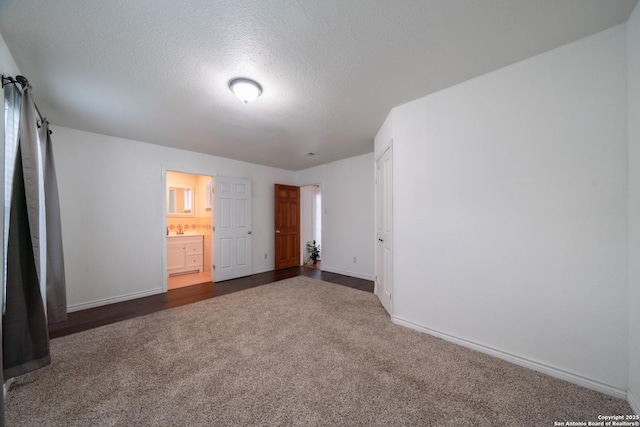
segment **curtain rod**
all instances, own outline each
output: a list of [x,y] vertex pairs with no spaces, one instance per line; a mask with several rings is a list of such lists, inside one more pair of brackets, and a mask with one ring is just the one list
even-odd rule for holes
[[[5,76],[3,73],[2,78],[2,89],[8,84],[20,84],[23,89],[30,84],[27,78],[21,75],[18,75],[14,78],[10,76]],[[34,100],[34,106],[37,113],[40,119],[41,124],[48,121],[41,113],[37,105]],[[53,134],[51,130],[49,130],[49,134]]]

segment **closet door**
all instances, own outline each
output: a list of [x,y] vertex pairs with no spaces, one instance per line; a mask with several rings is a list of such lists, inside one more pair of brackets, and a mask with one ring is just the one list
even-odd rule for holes
[[390,146],[376,161],[376,178],[375,191],[376,199],[375,203],[376,211],[376,261],[375,284],[375,292],[381,303],[389,314],[392,315],[392,236],[392,149]]

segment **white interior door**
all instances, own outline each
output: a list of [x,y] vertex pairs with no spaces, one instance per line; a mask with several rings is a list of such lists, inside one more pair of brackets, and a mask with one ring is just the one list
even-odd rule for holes
[[215,228],[214,232],[215,240],[215,253],[214,276],[216,282],[251,275],[252,270],[251,201],[251,182],[246,179],[223,177],[215,177]]
[[392,213],[392,150],[390,146],[376,161],[376,259],[375,292],[384,307],[391,316],[392,314]]

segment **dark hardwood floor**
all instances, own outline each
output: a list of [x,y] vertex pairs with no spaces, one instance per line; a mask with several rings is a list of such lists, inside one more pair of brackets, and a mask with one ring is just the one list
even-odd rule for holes
[[306,267],[293,267],[287,269],[267,272],[241,278],[216,283],[210,282],[172,290],[165,293],[70,313],[66,321],[55,324],[49,325],[50,338],[60,337],[101,326],[167,309],[172,308],[274,282],[301,275],[373,293],[374,287],[373,282],[366,280]]
[[321,269],[321,260],[319,260],[314,264],[306,264],[305,267],[313,269]]

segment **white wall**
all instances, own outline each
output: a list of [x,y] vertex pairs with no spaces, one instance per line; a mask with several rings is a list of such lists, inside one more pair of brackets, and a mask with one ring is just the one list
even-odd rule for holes
[[164,272],[162,268],[163,236],[162,173],[163,169],[207,175],[242,177],[252,180],[253,238],[253,272],[273,270],[273,183],[293,184],[295,180],[294,172],[102,135],[55,126],[52,135],[59,185],[66,270],[68,302],[71,311],[92,306],[161,292]]
[[5,76],[9,76],[14,77],[21,74],[21,73],[16,64],[1,34],[0,35],[0,74],[4,74]]
[[629,294],[628,298],[629,320],[629,401],[636,413],[640,414],[640,311],[639,307],[640,297],[640,5],[636,7],[627,24],[627,37],[628,115],[629,161],[629,259]]
[[615,395],[624,396],[627,388],[628,343],[627,312],[627,156],[625,26],[617,27],[395,108],[391,126],[394,146],[394,222],[395,322],[444,336]]
[[[392,110],[388,115],[376,135],[374,139],[374,159],[376,159],[383,154],[386,149],[392,144],[393,135],[394,110]],[[375,171],[374,173],[374,180],[375,178]]]
[[[373,152],[297,172],[297,185],[321,184],[322,210],[322,237],[321,248],[322,270],[373,280],[374,268],[374,183]],[[352,262],[355,256],[358,262]]]

